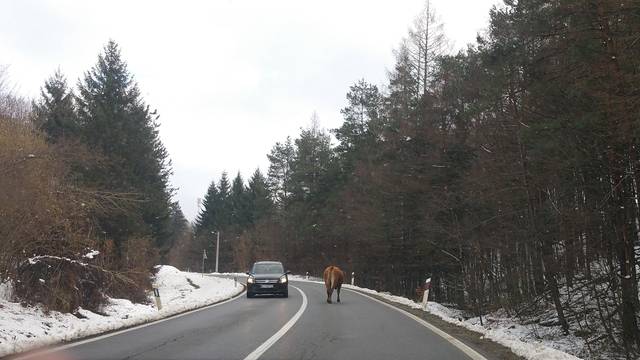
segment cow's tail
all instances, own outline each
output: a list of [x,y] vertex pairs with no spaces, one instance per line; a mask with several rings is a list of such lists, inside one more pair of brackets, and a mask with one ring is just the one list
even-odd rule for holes
[[331,268],[330,273],[330,281],[331,289],[335,289],[336,281],[336,273],[335,268]]

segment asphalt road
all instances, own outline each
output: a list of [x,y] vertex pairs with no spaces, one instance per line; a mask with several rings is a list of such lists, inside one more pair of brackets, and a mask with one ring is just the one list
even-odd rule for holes
[[66,355],[72,359],[242,359],[250,358],[271,359],[442,359],[451,360],[471,358],[450,342],[413,319],[380,303],[350,291],[342,290],[341,303],[327,304],[323,285],[295,281],[290,284],[289,298],[274,298],[266,297],[247,299],[244,295],[223,304],[179,317],[65,349]]

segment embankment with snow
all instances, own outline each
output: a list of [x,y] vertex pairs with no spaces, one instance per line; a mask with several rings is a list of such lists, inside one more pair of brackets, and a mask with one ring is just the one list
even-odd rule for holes
[[182,272],[171,266],[160,266],[154,280],[154,287],[158,288],[163,308],[158,310],[153,300],[153,293],[149,296],[150,304],[135,304],[123,299],[109,299],[108,304],[104,306],[100,314],[81,309],[74,314],[55,312],[46,312],[41,306],[25,306],[13,301],[10,282],[0,284],[0,357],[40,347],[81,338],[152,321],[229,299],[243,291],[243,286],[232,279],[207,276],[197,273]]

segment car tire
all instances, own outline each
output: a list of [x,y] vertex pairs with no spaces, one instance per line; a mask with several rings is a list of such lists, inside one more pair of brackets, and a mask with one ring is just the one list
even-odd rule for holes
[[247,290],[246,296],[247,294],[247,298],[253,298],[254,296],[254,294],[248,291]]
[[288,291],[289,290],[285,291],[282,295],[284,298],[288,298]]

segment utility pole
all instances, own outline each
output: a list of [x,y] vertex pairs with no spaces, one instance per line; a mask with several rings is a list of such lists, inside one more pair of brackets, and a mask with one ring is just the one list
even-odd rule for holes
[[215,271],[217,274],[219,270],[218,263],[219,265],[219,248],[220,234],[218,230],[217,232],[216,251]]

